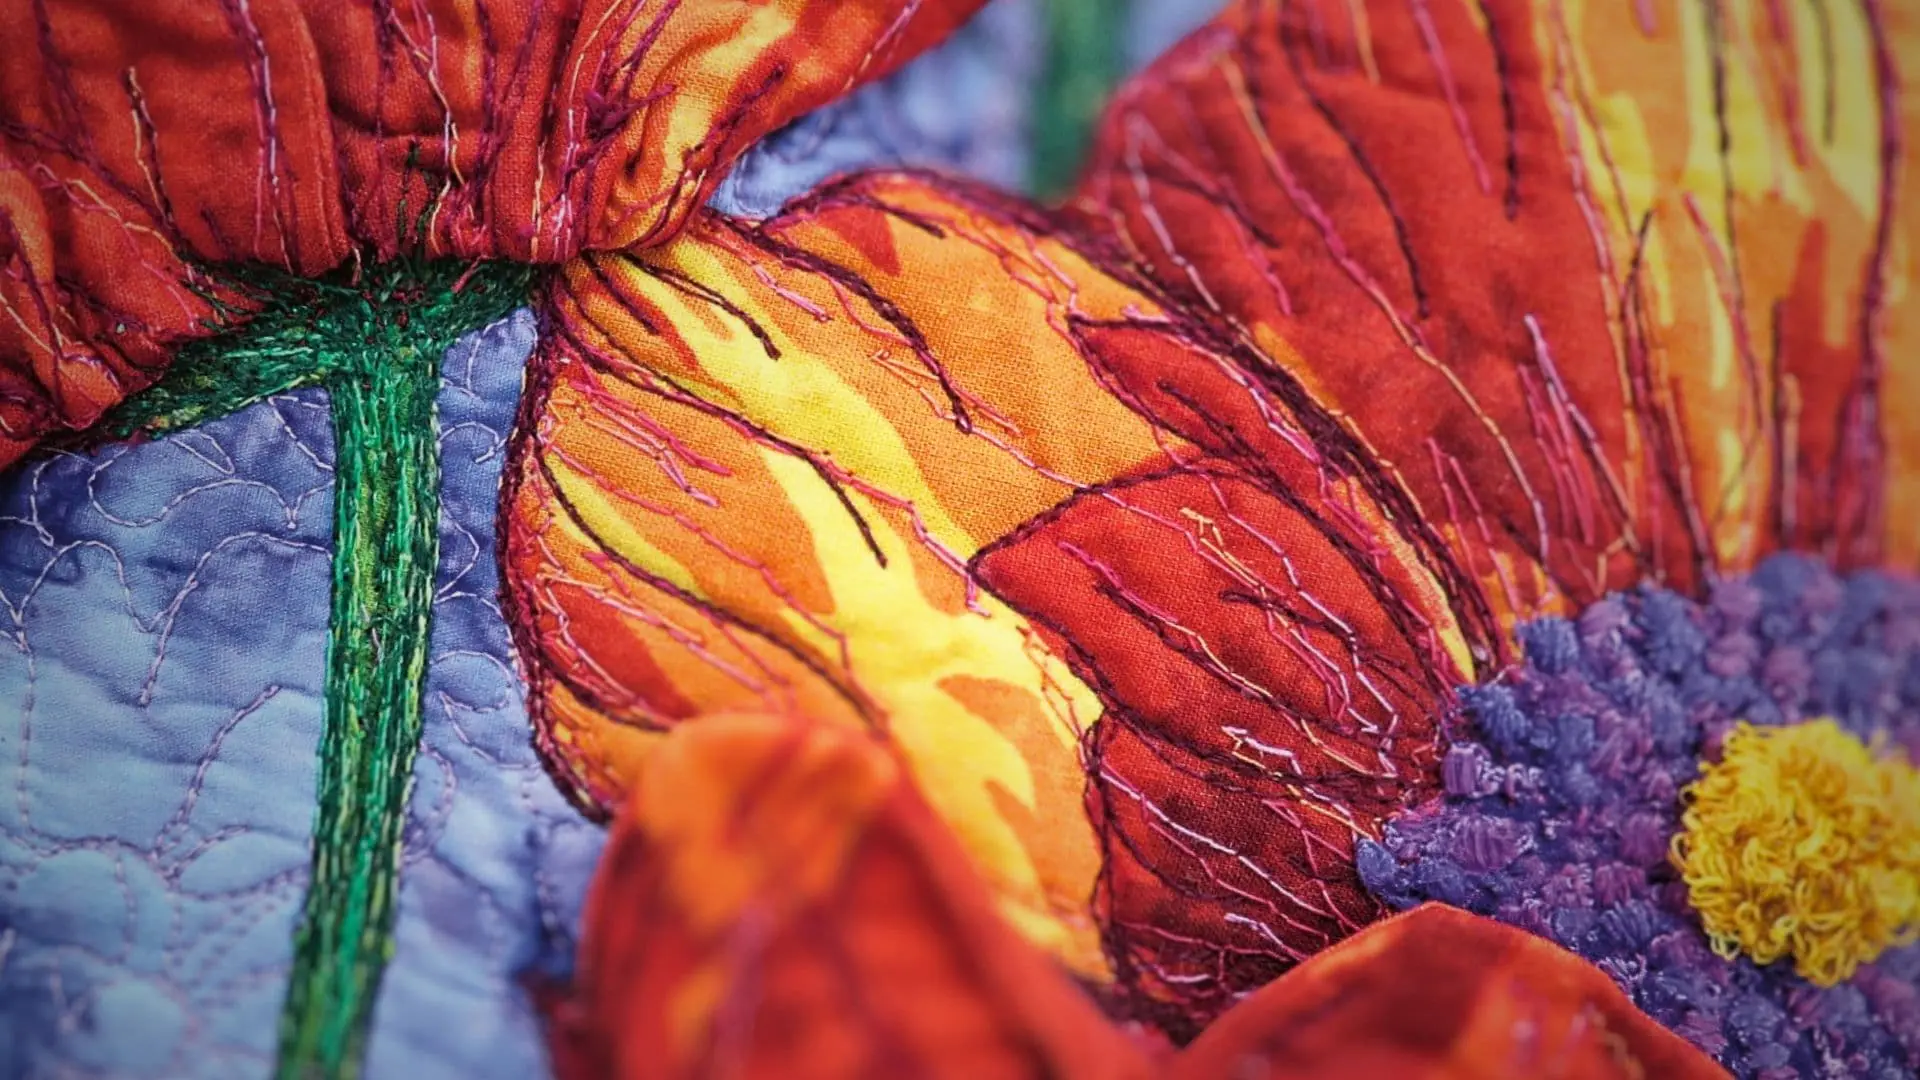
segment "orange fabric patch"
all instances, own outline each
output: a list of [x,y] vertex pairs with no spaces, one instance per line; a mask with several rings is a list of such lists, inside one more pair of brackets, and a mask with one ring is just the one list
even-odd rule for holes
[[552,331],[535,360],[529,416],[509,470],[506,571],[544,749],[583,804],[606,810],[621,800],[653,742],[639,735],[723,709],[767,709],[888,732],[933,807],[953,826],[1016,922],[1086,976],[1107,977],[1090,903],[1099,859],[1091,825],[1077,803],[1085,784],[1082,743],[1101,703],[1026,620],[974,580],[966,564],[982,547],[1074,493],[1196,452],[1104,390],[1079,324],[1158,312],[1153,296],[1109,272],[1044,219],[969,188],[919,177],[878,175],[828,189],[760,226],[704,215],[673,246],[640,256],[588,256],[569,264],[548,298]]
[[1920,557],[1911,507],[1916,449],[1909,404],[1891,391],[1920,381],[1905,293],[1916,279],[1910,200],[1898,156],[1920,133],[1891,91],[1891,54],[1915,34],[1911,21],[1852,7],[1824,31],[1770,4],[1734,4],[1722,19],[1687,4],[1381,3],[1340,6],[1239,3],[1126,86],[1109,112],[1076,205],[1109,225],[1166,286],[1225,325],[1367,446],[1475,586],[1452,597],[1466,623],[1484,606],[1496,615],[1500,650],[1517,620],[1567,611],[1646,578],[1684,590],[1784,546],[1824,551],[1847,565]]
[[1273,1080],[1322,1080],[1373,1076],[1410,1080],[1711,1080],[1729,1076],[1719,1065],[1636,1009],[1607,975],[1573,954],[1522,931],[1442,905],[1426,905],[1369,928],[1253,995],[1222,1018],[1182,1054],[1168,1073],[1170,1080],[1217,1080],[1254,1075]]
[[765,715],[730,715],[675,729],[649,758],[617,824],[586,912],[587,943],[575,987],[548,1000],[555,1068],[563,1080],[729,1077],[804,1080],[847,1076],[1139,1078],[1149,1075],[1145,1057],[1108,1023],[1058,968],[1009,929],[947,830],[915,793],[884,744],[862,731]]

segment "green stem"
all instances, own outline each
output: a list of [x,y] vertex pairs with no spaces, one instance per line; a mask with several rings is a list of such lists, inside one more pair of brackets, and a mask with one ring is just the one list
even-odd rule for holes
[[422,723],[438,544],[440,469],[434,413],[440,358],[459,336],[505,316],[530,296],[535,268],[499,263],[402,261],[353,265],[316,280],[258,268],[225,268],[229,286],[251,298],[255,309],[243,324],[185,347],[160,382],[125,402],[99,425],[105,435],[162,434],[228,414],[266,397],[315,384],[329,389],[336,448],[332,601],[310,886],[299,925],[282,1016],[276,1076],[285,1080],[346,1080],[359,1074],[382,974],[391,955],[402,836]]
[[380,330],[367,345],[378,356],[329,383],[336,447],[333,593],[311,882],[295,943],[294,965],[282,1018],[278,1076],[286,1080],[357,1075],[382,972],[391,953],[402,834],[420,735],[438,540],[439,463],[434,418],[438,352],[376,318]]
[[1081,166],[1092,129],[1121,73],[1121,26],[1129,5],[1111,0],[1046,0],[1047,45],[1041,81],[1036,102],[1030,182],[1035,195],[1049,199],[1063,194],[1071,187]]

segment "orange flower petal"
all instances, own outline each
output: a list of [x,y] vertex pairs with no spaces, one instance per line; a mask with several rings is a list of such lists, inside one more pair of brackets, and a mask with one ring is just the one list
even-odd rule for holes
[[963,855],[879,741],[855,729],[763,715],[732,715],[678,728],[650,755],[616,827],[589,899],[580,968],[573,988],[548,1001],[556,1073],[565,1080],[680,1078],[976,1077],[1120,1079],[1147,1076],[1146,1061],[1055,965],[1006,926]]
[[8,464],[51,429],[85,427],[126,394],[151,382],[179,342],[208,333],[219,303],[242,302],[195,263],[225,259],[273,264],[307,275],[327,269],[346,255],[331,127],[314,48],[297,3],[265,0],[248,5],[144,4],[51,0],[0,6],[0,40],[9,43],[0,74],[0,467]]
[[549,333],[533,365],[526,425],[509,469],[505,524],[507,585],[544,750],[560,779],[588,805],[615,805],[665,727],[720,709],[774,710],[885,730],[1020,927],[1090,978],[1106,973],[1089,905],[1100,857],[1083,805],[1082,739],[1101,704],[1026,620],[971,579],[965,563],[983,546],[1072,493],[1196,453],[1104,390],[1077,323],[1159,311],[1152,297],[1109,273],[1043,220],[966,188],[912,176],[871,176],[826,189],[757,227],[705,214],[673,245],[637,256],[587,256],[568,265],[549,298]]
[[439,0],[395,6],[308,1],[304,4],[335,116],[352,231],[389,254],[408,215],[431,208],[424,237],[432,252],[544,262],[564,260],[579,251],[642,247],[668,239],[718,183],[732,159],[760,136],[870,80],[883,76],[959,27],[985,0],[704,0],[673,3],[591,0],[562,4],[499,0]]
[[1920,224],[1910,194],[1903,206],[1897,180],[1920,125],[1895,83],[1894,56],[1912,54],[1920,28],[1889,23],[1877,3],[1829,11],[1753,2],[1714,13],[1680,4],[1647,5],[1641,12],[1583,2],[1545,10],[1537,25],[1548,44],[1550,94],[1568,138],[1577,139],[1600,259],[1625,302],[1621,329],[1630,347],[1648,351],[1700,509],[1701,526],[1720,565],[1738,570],[1777,546],[1815,551],[1850,565],[1879,563],[1892,536],[1912,531],[1887,517],[1889,489],[1919,439],[1910,402],[1891,393],[1920,374],[1920,353],[1894,336],[1889,321],[1914,304],[1907,296],[1920,255],[1894,239]]
[[587,247],[625,247],[667,239],[712,189],[733,157],[760,135],[904,61],[959,25],[983,0],[720,0],[652,5],[629,0],[433,0],[399,5],[274,0],[222,4],[49,0],[0,9],[0,39],[10,46],[0,85],[0,467],[52,429],[86,427],[107,407],[152,381],[181,341],[205,335],[248,305],[220,281],[218,264],[254,262],[309,276],[336,266],[358,246],[383,259],[401,252],[559,262]]
[[[1881,513],[1887,537],[1882,557],[1887,563],[1920,569],[1920,425],[1911,418],[1910,403],[1920,401],[1920,304],[1910,296],[1920,275],[1920,246],[1909,241],[1892,245],[1880,325],[1885,337],[1881,352],[1882,376],[1877,402],[1884,411],[1880,426],[1885,438],[1884,472],[1889,491]],[[1905,4],[1874,4],[1882,35],[1876,42],[1876,72],[1884,82],[1885,66],[1895,57],[1912,57],[1916,49],[1908,43],[1920,40],[1920,11]],[[1907,156],[1897,169],[1892,214],[1885,231],[1892,237],[1912,237],[1920,220],[1920,171]],[[1890,126],[1882,116],[1883,133],[1898,132],[1908,155],[1920,144],[1920,94],[1912,90],[1913,75],[1902,76],[1909,89],[1896,95],[1898,110]]]
[[[1737,569],[1780,543],[1829,547],[1850,561],[1870,558],[1885,531],[1884,492],[1890,465],[1914,454],[1888,385],[1913,383],[1915,361],[1866,328],[1896,319],[1915,255],[1883,240],[1904,210],[1883,196],[1897,148],[1920,133],[1895,116],[1883,135],[1855,129],[1894,104],[1860,9],[1836,22],[1835,63],[1818,63],[1816,27],[1774,27],[1761,4],[1741,5],[1717,38],[1700,25],[1702,10],[1658,5],[1654,30],[1627,25],[1637,8],[1518,0],[1238,3],[1122,91],[1105,124],[1078,205],[1105,220],[1158,277],[1295,379],[1376,455],[1505,622],[1576,605],[1648,576],[1685,588],[1713,569]],[[1849,110],[1831,140],[1790,138],[1809,128],[1817,84]],[[1712,89],[1724,89],[1731,149],[1721,155]]]
[[1635,1008],[1609,977],[1589,963],[1541,938],[1456,909],[1430,904],[1371,927],[1313,959],[1236,1006],[1179,1056],[1169,1074],[1172,1080],[1211,1080],[1255,1075],[1270,1080],[1322,1080],[1374,1076],[1408,1080],[1707,1080],[1729,1076],[1718,1064]]
[[1041,628],[1107,707],[1092,737],[1093,805],[1106,856],[1099,900],[1109,951],[1130,1004],[1175,1033],[1188,1034],[1238,996],[1380,916],[1352,865],[1355,836],[1376,836],[1385,816],[1437,790],[1437,727],[1454,687],[1490,659],[1491,617],[1462,625],[1451,613],[1472,585],[1454,576],[1440,544],[1369,458],[1284,372],[1263,370],[1241,350],[1209,345],[1210,329],[1178,315],[1136,315],[1078,327],[1101,383],[1163,429],[1184,437],[1208,456],[1078,493],[974,557],[978,578]]

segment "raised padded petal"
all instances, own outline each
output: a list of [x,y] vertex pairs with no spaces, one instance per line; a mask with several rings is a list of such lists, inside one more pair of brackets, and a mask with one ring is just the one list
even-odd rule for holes
[[994,901],[882,740],[857,729],[760,714],[736,714],[677,728],[650,757],[619,820],[589,902],[580,969],[571,988],[549,996],[555,1066],[561,1080],[875,1077],[1145,1080],[1147,1059],[1099,1013],[1062,970],[999,919]]
[[1309,962],[1238,1005],[1181,1054],[1168,1074],[1171,1080],[1209,1080],[1253,1076],[1274,1080],[1332,1080],[1351,1077],[1392,1077],[1399,1080],[1721,1080],[1729,1075],[1711,1059],[1634,1007],[1607,974],[1577,956],[1523,931],[1443,905],[1430,904],[1380,923]]
[[981,0],[672,0],[432,1],[405,4],[286,0],[212,3],[49,0],[0,8],[0,35],[10,58],[0,77],[0,466],[53,430],[84,428],[115,402],[153,381],[179,344],[230,324],[254,305],[235,277],[241,264],[310,276],[334,268],[352,253],[383,259],[402,254],[559,262],[586,248],[625,248],[667,240],[712,190],[733,158],[763,133],[905,62],[958,25]]
[[1896,463],[1914,459],[1902,388],[1918,378],[1906,292],[1915,254],[1893,241],[1912,212],[1897,160],[1919,132],[1894,89],[1893,56],[1914,30],[1871,4],[1841,12],[1739,3],[1708,25],[1709,9],[1677,5],[1544,5],[1521,0],[1336,3],[1245,0],[1134,80],[1111,108],[1078,201],[1172,287],[1305,387],[1395,477],[1505,622],[1567,609],[1649,576],[1684,589],[1783,545],[1824,548],[1845,562],[1914,557],[1914,527],[1887,510],[1916,498]]

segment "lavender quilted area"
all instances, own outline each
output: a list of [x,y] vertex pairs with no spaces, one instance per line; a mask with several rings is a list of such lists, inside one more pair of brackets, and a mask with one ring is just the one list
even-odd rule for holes
[[256,1077],[268,1071],[292,929],[306,881],[328,607],[331,441],[324,398],[302,393],[263,402],[196,430],[148,444],[39,460],[5,478],[0,506],[0,839],[0,1074],[8,1075]]
[[1124,60],[1129,68],[1143,67],[1216,14],[1225,0],[1137,0],[1130,9],[1123,33],[1122,47]]
[[[0,700],[19,718],[1,730],[12,776],[0,821],[0,908],[10,937],[0,976],[5,1075],[253,1077],[267,1073],[307,866],[328,612],[332,445],[324,396],[304,393],[269,400],[187,433],[140,446],[48,459],[10,478],[0,533],[9,651],[0,657]],[[427,722],[406,842],[398,925],[370,1053],[369,1076],[523,1077],[545,1068],[537,1030],[518,982],[522,971],[562,963],[601,833],[565,804],[536,761],[497,603],[492,523],[504,441],[534,331],[526,312],[466,338],[447,355],[438,403],[444,476]]]
[[1037,0],[994,0],[945,43],[893,76],[806,116],[766,138],[744,155],[711,198],[711,206],[730,214],[752,217],[772,216],[784,202],[833,175],[866,166],[914,165],[944,168],[1007,187],[1019,188],[1026,174],[1028,106],[1038,69],[1041,7]]

